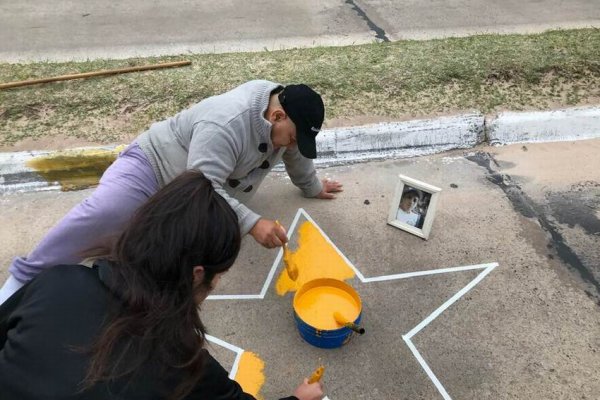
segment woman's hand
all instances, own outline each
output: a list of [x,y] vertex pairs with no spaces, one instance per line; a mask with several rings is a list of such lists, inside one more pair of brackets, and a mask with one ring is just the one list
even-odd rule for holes
[[322,400],[324,394],[323,391],[323,385],[320,381],[315,383],[309,384],[307,378],[305,378],[302,384],[295,390],[294,395],[296,397],[300,400]]

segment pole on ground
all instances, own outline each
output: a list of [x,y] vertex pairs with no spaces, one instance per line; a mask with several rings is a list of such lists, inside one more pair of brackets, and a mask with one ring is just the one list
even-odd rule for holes
[[9,82],[0,84],[0,90],[5,89],[26,86],[44,83],[69,80],[93,77],[126,73],[165,68],[169,68],[186,66],[191,64],[191,61],[179,61],[175,62],[172,62],[157,64],[146,65],[116,69],[106,70],[75,74],[65,75],[47,78],[22,81]]

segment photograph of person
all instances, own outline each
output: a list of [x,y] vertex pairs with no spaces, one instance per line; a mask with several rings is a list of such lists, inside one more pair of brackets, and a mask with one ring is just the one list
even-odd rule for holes
[[426,216],[431,194],[420,190],[408,185],[405,185],[396,215],[397,220],[420,229],[422,228]]

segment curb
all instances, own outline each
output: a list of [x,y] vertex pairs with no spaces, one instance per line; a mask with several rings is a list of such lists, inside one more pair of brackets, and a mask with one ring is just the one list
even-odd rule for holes
[[58,190],[74,190],[88,187],[97,184],[103,172],[114,160],[125,145],[115,145],[113,146],[89,147],[58,151],[32,151],[5,153],[0,153],[0,194],[19,192]]
[[[315,162],[318,168],[361,161],[411,157],[441,152],[453,149],[470,148],[485,142],[494,145],[529,142],[565,141],[600,138],[600,106],[549,111],[531,112],[504,112],[489,121],[479,112],[446,117],[323,130],[316,140],[319,157]],[[55,152],[39,151],[0,153],[0,194],[49,190],[73,190],[88,187],[97,183],[104,170],[108,167],[125,145],[89,147]],[[284,171],[283,167],[279,164],[273,170]]]
[[534,112],[507,112],[499,114],[489,125],[488,138],[490,144],[507,144],[525,142],[567,141],[589,139],[600,137],[600,107],[582,107],[561,110]]
[[377,124],[345,128],[337,128],[322,131],[317,138],[317,151],[320,157],[314,161],[317,166],[327,166],[352,162],[389,158],[411,157],[461,148],[470,148],[483,141],[485,116],[477,112],[468,114],[432,119]]

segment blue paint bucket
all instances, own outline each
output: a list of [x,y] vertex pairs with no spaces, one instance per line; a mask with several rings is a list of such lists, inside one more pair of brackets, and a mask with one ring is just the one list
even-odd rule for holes
[[[362,304],[358,293],[350,286],[344,282],[334,279],[324,278],[310,281],[303,285],[295,294],[293,303],[294,307],[294,318],[301,337],[311,345],[321,348],[336,348],[340,347],[349,341],[354,333],[350,328],[337,324],[332,316],[336,308],[331,309],[332,299],[345,304],[346,318],[358,325],[361,321],[362,315]],[[350,318],[348,310],[353,310]]]

